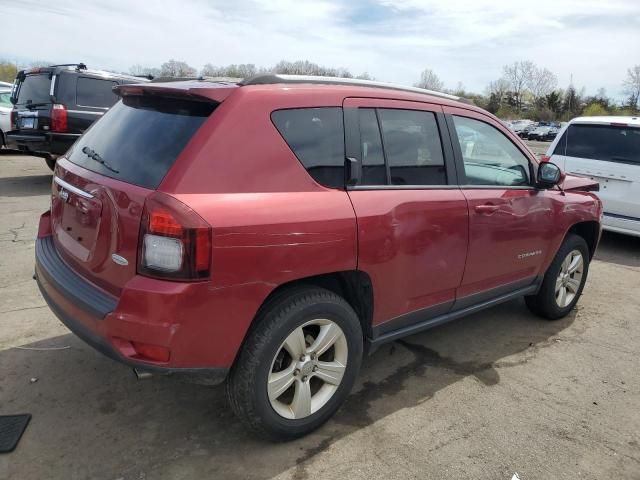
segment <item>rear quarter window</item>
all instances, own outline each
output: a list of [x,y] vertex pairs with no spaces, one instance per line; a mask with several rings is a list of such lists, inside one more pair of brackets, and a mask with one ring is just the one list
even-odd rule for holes
[[566,156],[640,165],[640,128],[608,125],[586,125],[574,124],[569,126],[566,135]]
[[117,86],[117,82],[100,79],[84,77],[78,77],[76,87],[76,103],[80,106],[107,108],[111,107],[118,100],[118,96],[112,91],[113,87]]
[[343,188],[345,179],[345,166],[343,115],[341,107],[324,107],[322,108],[305,108],[274,111],[271,116],[273,122],[280,134],[311,176],[320,184],[332,188]]

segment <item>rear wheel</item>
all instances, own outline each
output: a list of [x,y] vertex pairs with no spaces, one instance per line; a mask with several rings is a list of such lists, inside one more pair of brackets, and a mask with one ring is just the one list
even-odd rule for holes
[[363,344],[361,327],[355,312],[343,298],[327,290],[311,287],[294,290],[275,299],[263,311],[249,335],[228,379],[227,392],[233,410],[248,427],[262,435],[277,440],[291,439],[310,433],[330,418],[343,402],[353,385],[361,363]]
[[563,243],[546,273],[541,287],[538,294],[526,297],[527,306],[536,314],[550,320],[554,320],[564,317],[574,308],[582,293],[587,277],[589,266],[589,251],[586,241],[578,235],[569,234]]

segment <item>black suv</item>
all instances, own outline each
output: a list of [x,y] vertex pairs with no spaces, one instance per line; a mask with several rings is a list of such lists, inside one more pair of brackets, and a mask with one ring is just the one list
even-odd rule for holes
[[111,90],[117,85],[146,82],[148,79],[127,75],[87,69],[86,65],[81,63],[32,68],[18,72],[12,91],[11,101],[14,105],[12,113],[12,130],[7,133],[7,146],[29,154],[45,158],[48,166],[53,170],[57,156],[64,154],[75,141],[92,123],[103,115],[119,99]]

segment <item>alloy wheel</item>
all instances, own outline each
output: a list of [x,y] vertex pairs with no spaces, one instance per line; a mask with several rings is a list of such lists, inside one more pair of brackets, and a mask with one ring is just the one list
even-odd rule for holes
[[579,290],[582,283],[584,266],[584,259],[582,253],[577,250],[572,250],[565,258],[561,265],[560,271],[556,280],[555,289],[555,296],[557,305],[561,308],[566,308],[575,298]]
[[270,403],[273,409],[281,416],[288,419],[301,419],[316,413],[332,398],[341,383],[346,369],[348,357],[348,348],[346,338],[341,328],[333,321],[326,319],[315,319],[307,322],[290,333],[278,350],[272,362],[268,378],[267,390]]

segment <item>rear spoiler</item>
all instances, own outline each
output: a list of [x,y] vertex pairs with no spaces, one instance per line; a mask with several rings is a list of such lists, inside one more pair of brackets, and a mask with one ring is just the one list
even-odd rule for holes
[[213,83],[188,81],[190,82],[184,82],[158,83],[130,84],[118,85],[113,88],[114,93],[121,97],[140,95],[151,95],[182,98],[188,97],[196,101],[214,101],[220,103],[238,88],[237,84],[227,83]]

